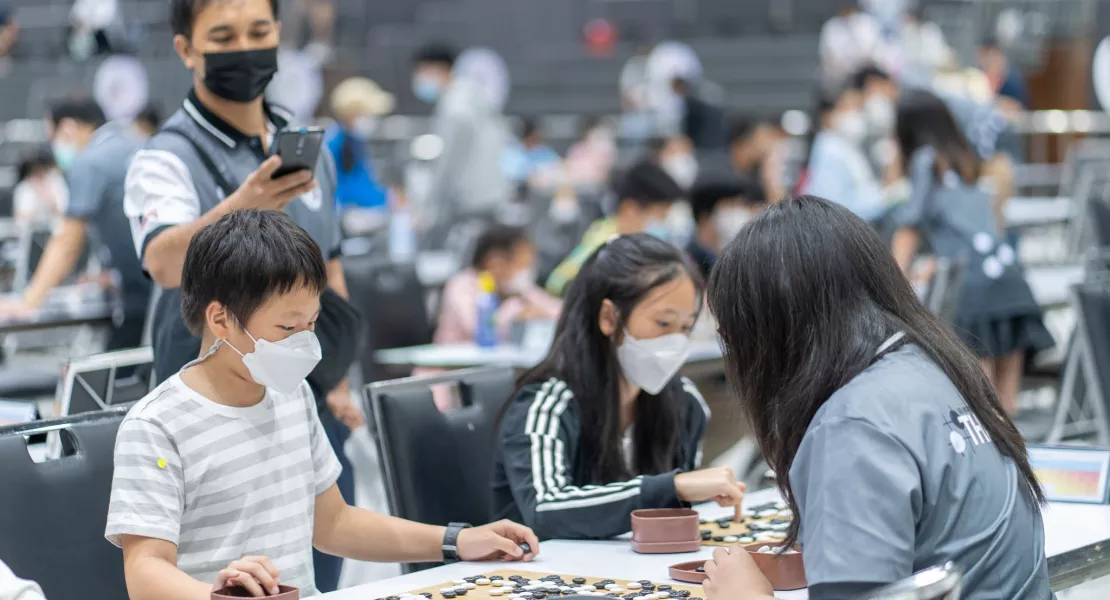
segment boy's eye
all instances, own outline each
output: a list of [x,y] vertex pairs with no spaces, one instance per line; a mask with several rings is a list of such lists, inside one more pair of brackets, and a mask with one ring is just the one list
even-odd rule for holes
[[670,328],[672,324],[669,322],[661,321],[657,321],[657,325],[661,328],[666,329]]
[[284,330],[282,331],[292,332],[295,328],[296,327],[279,325],[279,329]]

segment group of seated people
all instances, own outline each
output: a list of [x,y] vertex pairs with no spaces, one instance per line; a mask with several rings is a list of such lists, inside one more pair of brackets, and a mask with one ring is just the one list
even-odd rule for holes
[[[718,320],[728,377],[795,516],[785,544],[803,548],[811,598],[846,598],[907,576],[921,566],[953,560],[965,571],[965,597],[1050,598],[1040,508],[1045,500],[1028,464],[1022,440],[973,354],[951,330],[921,305],[888,247],[870,226],[835,203],[806,195],[769,206],[745,225],[720,255],[707,283],[686,252],[647,232],[614,233],[589,252],[566,287],[553,345],[544,361],[524,374],[497,420],[492,525],[431,527],[349,506],[335,487],[340,465],[322,430],[311,390],[303,380],[322,358],[314,331],[327,281],[322,253],[309,236],[281,212],[250,210],[232,212],[200,230],[189,244],[180,284],[185,322],[203,339],[201,355],[132,408],[120,427],[106,536],[122,547],[131,598],[203,598],[215,587],[240,586],[261,597],[284,583],[314,593],[311,548],[353,559],[383,561],[533,559],[550,538],[597,539],[625,533],[635,509],[680,507],[704,501],[739,506],[746,490],[729,468],[702,468],[701,447],[710,413],[696,386],[677,375],[687,355],[691,328],[705,309]],[[721,550],[705,565],[709,600],[771,598],[773,589],[746,553]],[[965,436],[975,448],[951,443],[951,414],[984,433]]]

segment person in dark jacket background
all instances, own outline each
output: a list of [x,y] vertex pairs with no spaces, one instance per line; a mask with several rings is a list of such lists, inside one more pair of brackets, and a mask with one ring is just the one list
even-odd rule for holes
[[703,286],[699,272],[677,247],[649,235],[638,234],[611,238],[588,259],[570,286],[550,354],[540,365],[521,376],[518,390],[506,405],[499,421],[493,485],[493,515],[516,518],[528,524],[541,538],[598,539],[629,532],[632,510],[676,507],[712,499],[725,506],[739,506],[745,488],[727,467],[698,470],[710,410],[693,384],[676,376],[689,351],[689,335],[700,310]]

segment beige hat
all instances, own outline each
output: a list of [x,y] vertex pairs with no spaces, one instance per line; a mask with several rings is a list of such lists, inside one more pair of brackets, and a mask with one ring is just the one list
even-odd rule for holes
[[331,95],[331,109],[336,116],[346,115],[371,116],[378,116],[390,113],[394,106],[394,99],[393,95],[383,90],[373,81],[364,77],[351,77],[340,83],[333,91]]

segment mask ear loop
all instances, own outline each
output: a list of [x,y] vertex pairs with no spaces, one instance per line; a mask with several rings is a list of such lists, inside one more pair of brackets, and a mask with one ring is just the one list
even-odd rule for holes
[[[217,339],[206,355],[201,360],[213,354],[221,343],[225,343],[243,358],[246,355],[240,351],[226,339]],[[259,342],[250,333],[239,321],[235,316],[228,313],[229,318],[235,323],[235,325],[245,332],[255,345]]]

